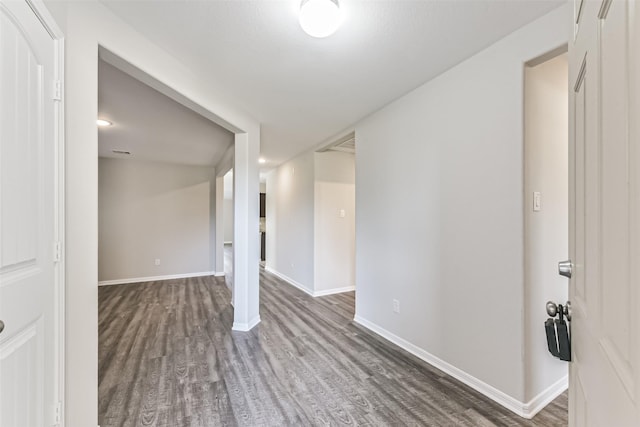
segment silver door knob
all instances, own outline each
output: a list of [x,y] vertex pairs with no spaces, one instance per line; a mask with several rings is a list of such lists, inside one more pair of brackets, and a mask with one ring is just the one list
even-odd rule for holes
[[558,312],[558,308],[557,304],[551,301],[548,301],[546,304],[546,310],[547,314],[551,317],[555,317],[556,316]]
[[0,332],[1,334],[4,329],[5,325],[3,321],[1,319],[0,322]]
[[566,261],[563,261],[558,263],[558,271],[559,275],[569,278],[573,277],[572,276],[572,269],[573,265],[570,259]]
[[[559,306],[555,303],[549,300],[546,304],[546,310],[547,314],[551,317],[556,317],[559,312]],[[572,313],[570,301],[567,301],[565,305],[562,308],[562,313],[567,319],[567,320],[571,321],[571,317]]]

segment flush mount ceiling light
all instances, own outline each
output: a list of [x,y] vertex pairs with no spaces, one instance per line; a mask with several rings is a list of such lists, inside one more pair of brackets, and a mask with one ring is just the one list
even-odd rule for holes
[[112,124],[112,122],[102,119],[97,119],[96,124],[101,127],[105,127],[113,125]]
[[265,164],[266,162],[267,161],[263,158],[259,158],[259,163],[261,164]]
[[340,25],[341,21],[341,15],[338,0],[302,0],[299,16],[299,21],[302,28],[308,35],[318,38],[326,37],[334,33]]

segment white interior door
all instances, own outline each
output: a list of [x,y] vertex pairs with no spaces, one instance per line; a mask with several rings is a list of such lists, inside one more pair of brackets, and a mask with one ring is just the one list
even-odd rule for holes
[[571,322],[573,359],[570,368],[570,426],[640,426],[640,357],[639,348],[640,228],[640,152],[638,128],[640,121],[637,56],[640,52],[638,34],[640,18],[637,2],[624,0],[575,0],[575,40],[570,47],[570,103],[571,132],[570,143],[570,177],[573,190],[570,206],[570,253],[575,266],[570,288],[573,317]]
[[54,306],[54,241],[55,131],[53,89],[54,85],[55,43],[29,6],[25,1],[0,1],[0,278],[0,319],[4,324],[4,329],[0,334],[0,427],[16,427],[49,426],[54,424],[54,403],[56,396],[56,354]]

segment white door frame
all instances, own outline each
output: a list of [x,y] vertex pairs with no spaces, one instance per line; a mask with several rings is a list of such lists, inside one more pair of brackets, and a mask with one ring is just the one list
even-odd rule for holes
[[55,180],[54,187],[54,241],[57,245],[52,250],[57,261],[54,266],[54,316],[55,320],[54,333],[55,353],[57,370],[54,374],[58,406],[55,410],[56,425],[63,427],[65,425],[63,412],[65,396],[65,243],[65,157],[63,81],[64,83],[64,35],[51,15],[42,0],[24,0],[32,10],[54,41],[55,53],[54,79],[60,82],[59,91],[59,100],[54,103],[55,124],[54,149],[55,164],[54,169]]

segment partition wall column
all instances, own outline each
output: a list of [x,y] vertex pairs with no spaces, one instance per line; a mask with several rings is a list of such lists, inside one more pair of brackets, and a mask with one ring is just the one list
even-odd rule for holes
[[234,208],[233,269],[234,273],[233,288],[234,319],[233,330],[248,331],[260,322],[259,309],[259,174],[258,170],[259,148],[259,139],[250,139],[247,133],[235,134],[234,161]]

